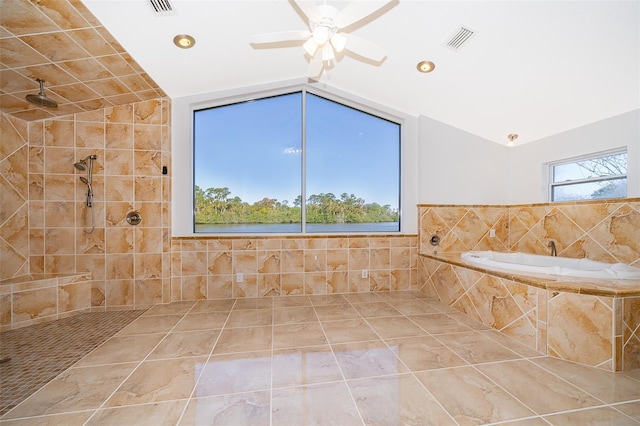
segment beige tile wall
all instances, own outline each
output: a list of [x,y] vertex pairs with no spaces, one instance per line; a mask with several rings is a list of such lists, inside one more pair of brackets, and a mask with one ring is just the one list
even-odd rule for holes
[[[430,235],[437,235],[442,239],[437,251],[444,252],[457,252],[477,250],[518,251],[539,254],[549,254],[548,242],[555,240],[559,257],[584,258],[612,263],[620,262],[640,266],[640,198],[617,200],[564,203],[548,203],[528,205],[494,206],[454,205],[419,205],[420,252],[431,252],[435,249],[429,242]],[[495,229],[495,237],[490,237],[490,229]]]
[[544,354],[610,371],[632,370],[640,367],[640,297],[617,298],[547,290],[421,256],[418,267],[424,276],[420,289],[427,294],[438,299],[444,303]]
[[[156,99],[51,119],[26,123],[2,114],[0,125],[3,135],[0,181],[2,192],[2,209],[0,213],[0,243],[2,247],[2,279],[25,274],[69,274],[77,272],[91,272],[93,276],[92,306],[141,306],[168,301],[170,297],[170,175],[162,175],[162,165],[170,166],[170,100]],[[91,154],[97,155],[93,174],[95,230],[90,235],[83,231],[86,187],[78,178],[87,174],[74,168],[73,163]],[[124,220],[128,211],[139,211],[143,217],[142,223],[134,228]]]
[[[420,256],[418,271],[419,288],[455,308],[543,353],[613,371],[638,368],[640,364],[640,307],[638,297],[614,298],[563,292],[552,292]],[[619,200],[508,206],[419,205],[419,253],[432,253],[436,248],[429,243],[431,235],[437,235],[442,239],[437,249],[441,254],[474,250],[518,251],[549,255],[548,241],[555,240],[559,256],[590,259],[614,263],[619,262],[640,266],[640,199]],[[490,229],[495,229],[495,237],[490,236]]]
[[[242,297],[280,296],[304,294],[319,294],[417,289],[417,236],[370,235],[366,236],[320,237],[210,238],[174,238],[172,242],[171,300],[185,300]],[[243,282],[238,281],[237,273],[243,274]],[[363,279],[362,270],[367,270],[367,277]]]

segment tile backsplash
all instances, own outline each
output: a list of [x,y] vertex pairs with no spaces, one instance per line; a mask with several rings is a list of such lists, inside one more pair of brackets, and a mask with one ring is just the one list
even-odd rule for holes
[[459,252],[473,250],[517,251],[538,254],[550,254],[549,241],[555,241],[559,257],[584,258],[611,263],[620,262],[640,267],[640,198],[629,199],[558,203],[547,203],[523,205],[487,206],[471,205],[433,205],[423,204],[419,206],[419,252],[433,252],[434,248],[429,241],[432,235],[440,236],[440,243],[436,250],[443,252]]

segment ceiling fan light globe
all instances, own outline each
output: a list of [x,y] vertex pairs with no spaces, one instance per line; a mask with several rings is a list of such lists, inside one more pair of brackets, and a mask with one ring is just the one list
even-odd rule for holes
[[312,37],[316,44],[320,46],[323,46],[329,41],[330,33],[328,28],[324,26],[318,26],[313,30],[313,34]]
[[322,53],[323,61],[331,61],[331,60],[335,59],[335,54],[333,48],[330,44],[325,44],[322,48]]
[[330,40],[331,43],[336,52],[338,53],[342,52],[345,48],[347,43],[347,39],[343,34],[335,33],[334,34]]
[[315,42],[313,38],[309,38],[303,45],[304,50],[305,50],[308,55],[313,57],[315,54],[318,48],[318,44]]

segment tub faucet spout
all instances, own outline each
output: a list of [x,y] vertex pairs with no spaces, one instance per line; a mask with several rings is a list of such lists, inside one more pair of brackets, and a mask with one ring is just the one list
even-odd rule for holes
[[551,250],[551,256],[557,256],[557,252],[555,242],[552,240],[550,240],[548,244],[548,246]]

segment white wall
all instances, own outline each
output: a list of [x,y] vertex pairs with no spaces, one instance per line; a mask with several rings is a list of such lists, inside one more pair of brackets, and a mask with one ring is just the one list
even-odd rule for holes
[[509,191],[508,158],[510,148],[484,139],[430,118],[422,116],[419,119],[419,193],[418,198],[420,203],[437,204],[507,204]]
[[640,109],[629,112],[519,146],[516,146],[509,151],[510,156],[509,187],[509,203],[515,204],[542,202],[547,202],[547,186],[544,164],[550,162],[597,152],[626,147],[628,151],[628,197],[640,197]]

